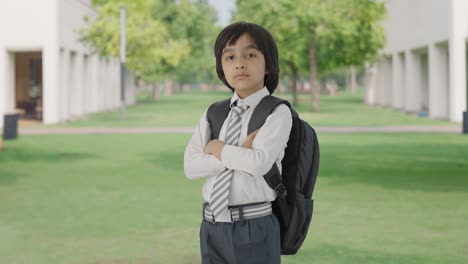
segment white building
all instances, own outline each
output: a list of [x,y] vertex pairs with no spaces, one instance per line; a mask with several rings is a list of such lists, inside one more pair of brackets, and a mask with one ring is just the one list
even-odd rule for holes
[[467,81],[468,41],[468,0],[384,0],[388,13],[384,26],[387,36],[387,45],[382,54],[382,59],[376,64],[376,68],[370,78],[366,88],[366,103],[394,108],[406,112],[426,112],[430,118],[444,119],[458,122],[462,121],[463,112],[467,110],[467,95],[468,85]]
[[[120,63],[118,58],[103,58],[87,49],[79,40],[78,30],[86,25],[82,17],[87,16],[93,18],[97,16],[96,12],[91,6],[91,0],[14,0],[2,1],[0,9],[0,127],[3,127],[3,115],[20,111],[22,118],[36,119],[48,124],[62,122],[89,113],[119,108],[120,102]],[[134,75],[127,72],[126,79],[126,104],[134,104]]]

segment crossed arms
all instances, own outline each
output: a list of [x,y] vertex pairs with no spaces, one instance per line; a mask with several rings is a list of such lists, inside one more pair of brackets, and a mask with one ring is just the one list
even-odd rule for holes
[[260,177],[267,173],[279,156],[280,152],[285,150],[292,124],[292,120],[291,113],[288,107],[284,105],[279,105],[267,119],[262,127],[249,135],[245,142],[240,146],[225,145],[221,140],[210,140],[211,136],[211,129],[204,113],[186,148],[184,156],[184,167],[185,175],[190,179],[194,179],[212,176],[216,176],[227,168],[242,171],[251,176]]

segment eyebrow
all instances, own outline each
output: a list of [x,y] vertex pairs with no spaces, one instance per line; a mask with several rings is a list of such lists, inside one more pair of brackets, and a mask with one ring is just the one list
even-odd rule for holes
[[[242,49],[245,50],[252,49],[259,50],[257,46],[255,45],[250,45]],[[232,48],[225,48],[222,53],[221,55],[222,55],[227,52],[232,52],[235,50]]]

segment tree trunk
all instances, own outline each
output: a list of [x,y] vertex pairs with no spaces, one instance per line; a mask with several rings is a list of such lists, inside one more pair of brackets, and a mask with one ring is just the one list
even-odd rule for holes
[[351,68],[351,93],[354,94],[356,93],[357,89],[357,83],[356,74],[356,70],[354,65],[352,65]]
[[285,84],[284,86],[283,82],[279,81],[277,87],[276,92],[277,90],[279,94],[284,94],[285,92]]
[[175,88],[177,94],[181,92],[182,90],[182,86],[181,82],[177,81],[175,82],[175,86],[176,90]]
[[176,94],[179,92],[179,82],[177,81],[173,81],[173,93]]
[[159,101],[160,99],[160,87],[159,83],[156,82],[152,84],[152,99],[155,101]]
[[164,83],[164,95],[169,96],[173,95],[173,81],[171,79],[167,78]]
[[351,93],[351,71],[347,69],[345,71],[345,92],[347,93]]
[[293,63],[289,63],[290,68],[292,73],[290,79],[290,84],[289,82],[291,93],[292,91],[293,99],[293,104],[295,107],[298,103],[297,92],[298,71],[297,68]]
[[319,95],[325,92],[326,91],[326,87],[327,83],[326,79],[321,79],[323,80],[319,80],[317,81],[318,87],[318,93]]
[[311,72],[310,73],[311,96],[311,107],[312,111],[319,111],[319,95],[320,91],[317,78],[317,66],[318,64],[316,56],[316,52],[315,41],[312,41],[309,47],[309,59]]

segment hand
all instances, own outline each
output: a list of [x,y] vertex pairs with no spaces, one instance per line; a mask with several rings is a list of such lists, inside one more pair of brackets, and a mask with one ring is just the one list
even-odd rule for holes
[[216,140],[212,140],[205,146],[204,153],[213,155],[219,160],[221,160],[221,153],[225,143],[219,140],[215,139]]
[[252,149],[252,145],[255,138],[257,134],[260,129],[258,129],[256,130],[250,134],[249,134],[247,138],[242,146],[242,147]]

